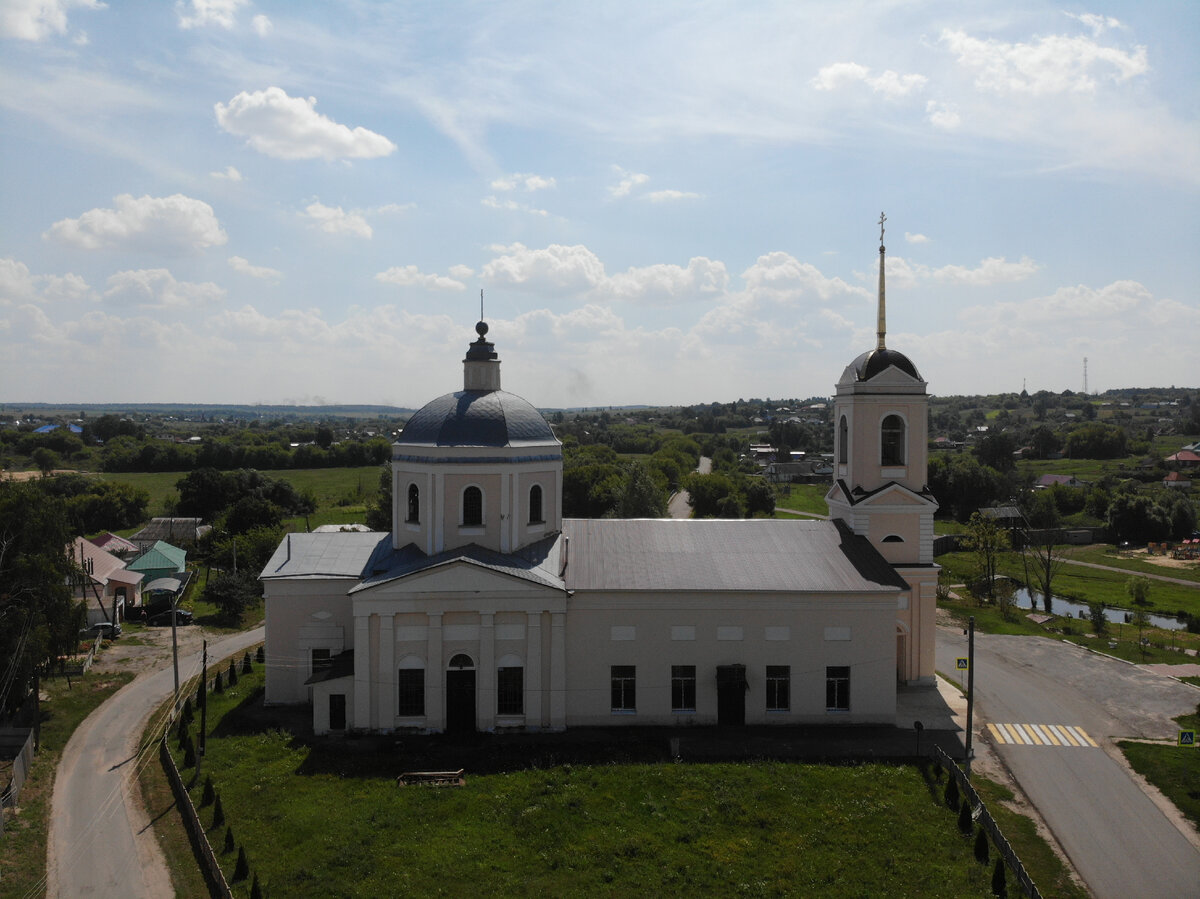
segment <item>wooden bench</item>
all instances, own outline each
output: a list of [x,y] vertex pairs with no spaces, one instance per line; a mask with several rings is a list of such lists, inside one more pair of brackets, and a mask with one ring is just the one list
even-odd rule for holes
[[397,777],[397,786],[418,785],[445,786],[465,786],[464,768],[456,771],[425,771],[405,772]]

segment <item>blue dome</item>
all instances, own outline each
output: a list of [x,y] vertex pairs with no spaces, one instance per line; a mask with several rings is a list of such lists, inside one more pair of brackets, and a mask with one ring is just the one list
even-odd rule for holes
[[398,439],[398,443],[411,445],[500,447],[559,443],[551,428],[536,408],[520,396],[501,390],[466,390],[443,395],[429,402],[409,419]]

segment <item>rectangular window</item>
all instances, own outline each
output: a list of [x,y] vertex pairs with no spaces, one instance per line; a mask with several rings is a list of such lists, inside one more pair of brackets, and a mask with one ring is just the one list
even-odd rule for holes
[[770,666],[766,667],[766,710],[771,711],[788,711],[790,707],[790,666]]
[[498,669],[497,686],[497,715],[523,715],[523,667],[502,667]]
[[425,715],[425,688],[424,669],[400,669],[398,673],[398,715],[405,717],[419,717]]
[[826,671],[826,699],[827,711],[848,711],[850,707],[850,668],[846,666],[827,666]]
[[694,712],[696,708],[696,666],[677,665],[671,667],[671,682],[672,712]]
[[631,712],[636,710],[636,667],[629,665],[613,665],[611,669],[611,707],[613,712]]
[[325,649],[312,648],[310,652],[311,673],[315,675],[332,667],[332,663],[331,650]]

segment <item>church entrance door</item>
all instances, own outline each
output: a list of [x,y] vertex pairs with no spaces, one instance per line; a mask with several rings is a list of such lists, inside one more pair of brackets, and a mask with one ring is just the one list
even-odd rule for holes
[[474,733],[476,729],[476,673],[473,667],[473,663],[466,655],[457,655],[450,661],[450,667],[446,674],[446,732],[450,734],[465,734]]
[[745,675],[745,666],[739,664],[717,667],[718,705],[718,727],[740,727],[745,725],[745,696],[748,686]]

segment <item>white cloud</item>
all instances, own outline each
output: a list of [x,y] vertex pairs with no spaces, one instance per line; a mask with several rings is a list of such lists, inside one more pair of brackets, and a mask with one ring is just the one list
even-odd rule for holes
[[929,239],[925,234],[905,232],[905,239],[908,243],[917,244],[929,243]]
[[647,183],[650,179],[647,174],[629,172],[618,166],[613,166],[614,171],[618,174],[619,180],[617,184],[608,187],[608,191],[611,197],[618,198],[628,196],[635,187]]
[[313,159],[368,159],[386,156],[395,151],[396,145],[385,137],[362,127],[350,128],[315,112],[316,98],[289,97],[280,87],[271,87],[263,91],[242,92],[233,97],[227,105],[218,102],[214,107],[218,123],[227,133],[247,137],[249,145],[265,155],[286,160]]
[[546,177],[530,173],[513,173],[494,179],[491,183],[491,189],[499,191],[506,191],[523,190],[529,192],[534,192],[538,190],[556,188],[556,180],[552,177]]
[[97,208],[86,212],[76,219],[65,219],[53,224],[44,236],[72,246],[88,249],[146,250],[175,253],[198,250],[226,243],[227,237],[208,203],[179,194],[161,198],[146,196],[135,198],[127,193],[114,198],[114,209]]
[[268,16],[261,14],[254,16],[252,20],[252,27],[256,34],[261,37],[265,37],[271,33],[273,29],[273,25]]
[[178,0],[176,7],[180,28],[187,29],[215,25],[228,30],[233,28],[236,23],[236,14],[238,9],[246,4],[246,0],[189,0]]
[[600,291],[617,300],[656,303],[671,303],[690,300],[703,300],[722,293],[728,288],[729,278],[724,263],[703,257],[693,257],[686,268],[671,264],[659,264],[643,267],[633,267],[608,279]]
[[332,234],[347,234],[370,239],[373,234],[373,230],[361,213],[354,211],[346,212],[340,207],[334,207],[326,206],[318,201],[313,203],[306,207],[304,215],[318,224],[322,231]]
[[799,260],[784,251],[773,251],[759,257],[754,264],[742,273],[748,292],[797,297],[811,293],[824,300],[840,295],[870,296],[864,288],[851,285],[839,278],[825,276],[814,265]]
[[451,277],[461,281],[464,281],[473,277],[475,273],[471,267],[463,264],[452,265],[448,270],[448,273]]
[[74,274],[58,275],[32,275],[26,265],[11,258],[0,258],[0,304],[8,304],[28,302],[55,302],[93,298],[91,288],[82,277]]
[[549,215],[548,211],[546,210],[520,203],[514,200],[501,200],[494,196],[486,196],[481,201],[481,205],[488,208],[505,211],[512,211],[521,212],[544,217]]
[[1124,25],[1115,18],[1103,15],[1086,13],[1082,14],[1077,14],[1067,11],[1063,11],[1065,15],[1081,23],[1092,31],[1094,37],[1100,36],[1104,31],[1112,29],[1124,29]]
[[943,130],[952,131],[958,128],[961,124],[961,117],[952,105],[938,101],[931,100],[926,103],[927,120],[934,126]]
[[[0,7],[0,37],[38,42],[54,35],[66,34],[68,27],[68,12],[72,9],[100,10],[106,8],[106,4],[97,0],[6,0]],[[86,35],[81,33],[86,44]]]
[[582,245],[568,246],[554,244],[540,250],[532,250],[521,244],[515,244],[503,255],[490,261],[483,267],[482,275],[490,285],[518,287],[536,293],[582,292],[592,289],[605,282],[604,267],[596,255]]
[[223,171],[215,171],[210,173],[211,177],[221,180],[227,180],[233,182],[239,182],[243,180],[243,177],[239,170],[231,165],[226,167]]
[[1048,95],[1066,93],[1093,93],[1100,79],[1113,82],[1123,82],[1149,71],[1146,47],[1139,46],[1128,52],[1112,47],[1103,46],[1088,38],[1057,35],[1044,36],[1029,43],[1010,43],[993,39],[982,40],[960,31],[945,29],[939,39],[956,55],[959,64],[976,72],[975,85],[982,90],[1002,94]]
[[889,99],[898,99],[923,88],[929,80],[923,75],[912,73],[902,75],[889,69],[876,76],[872,76],[868,67],[852,62],[839,62],[821,68],[810,83],[815,89],[822,91],[834,91],[846,86],[858,83],[866,84],[873,92],[881,94]]
[[230,267],[238,273],[259,279],[270,280],[278,280],[283,277],[283,273],[276,269],[253,265],[244,258],[239,256],[232,256],[227,260]]
[[190,308],[217,304],[225,297],[225,290],[213,282],[198,283],[177,281],[167,268],[132,270],[119,272],[109,277],[103,297],[105,301],[123,305],[135,305],[142,308]]
[[656,203],[668,202],[691,199],[700,199],[703,195],[696,193],[669,189],[650,192],[647,197],[650,201]]
[[971,269],[962,266],[950,265],[932,270],[931,275],[936,280],[975,286],[982,286],[1020,281],[1031,276],[1041,267],[1027,256],[1023,256],[1019,262],[1008,262],[1004,257],[990,257],[983,260],[978,267]]
[[410,203],[402,204],[390,203],[372,209],[371,212],[381,214],[398,214],[406,212],[416,208],[416,203]]
[[402,267],[393,267],[374,275],[377,281],[404,287],[417,287],[438,290],[465,290],[465,284],[454,278],[440,275],[421,273],[415,264]]

